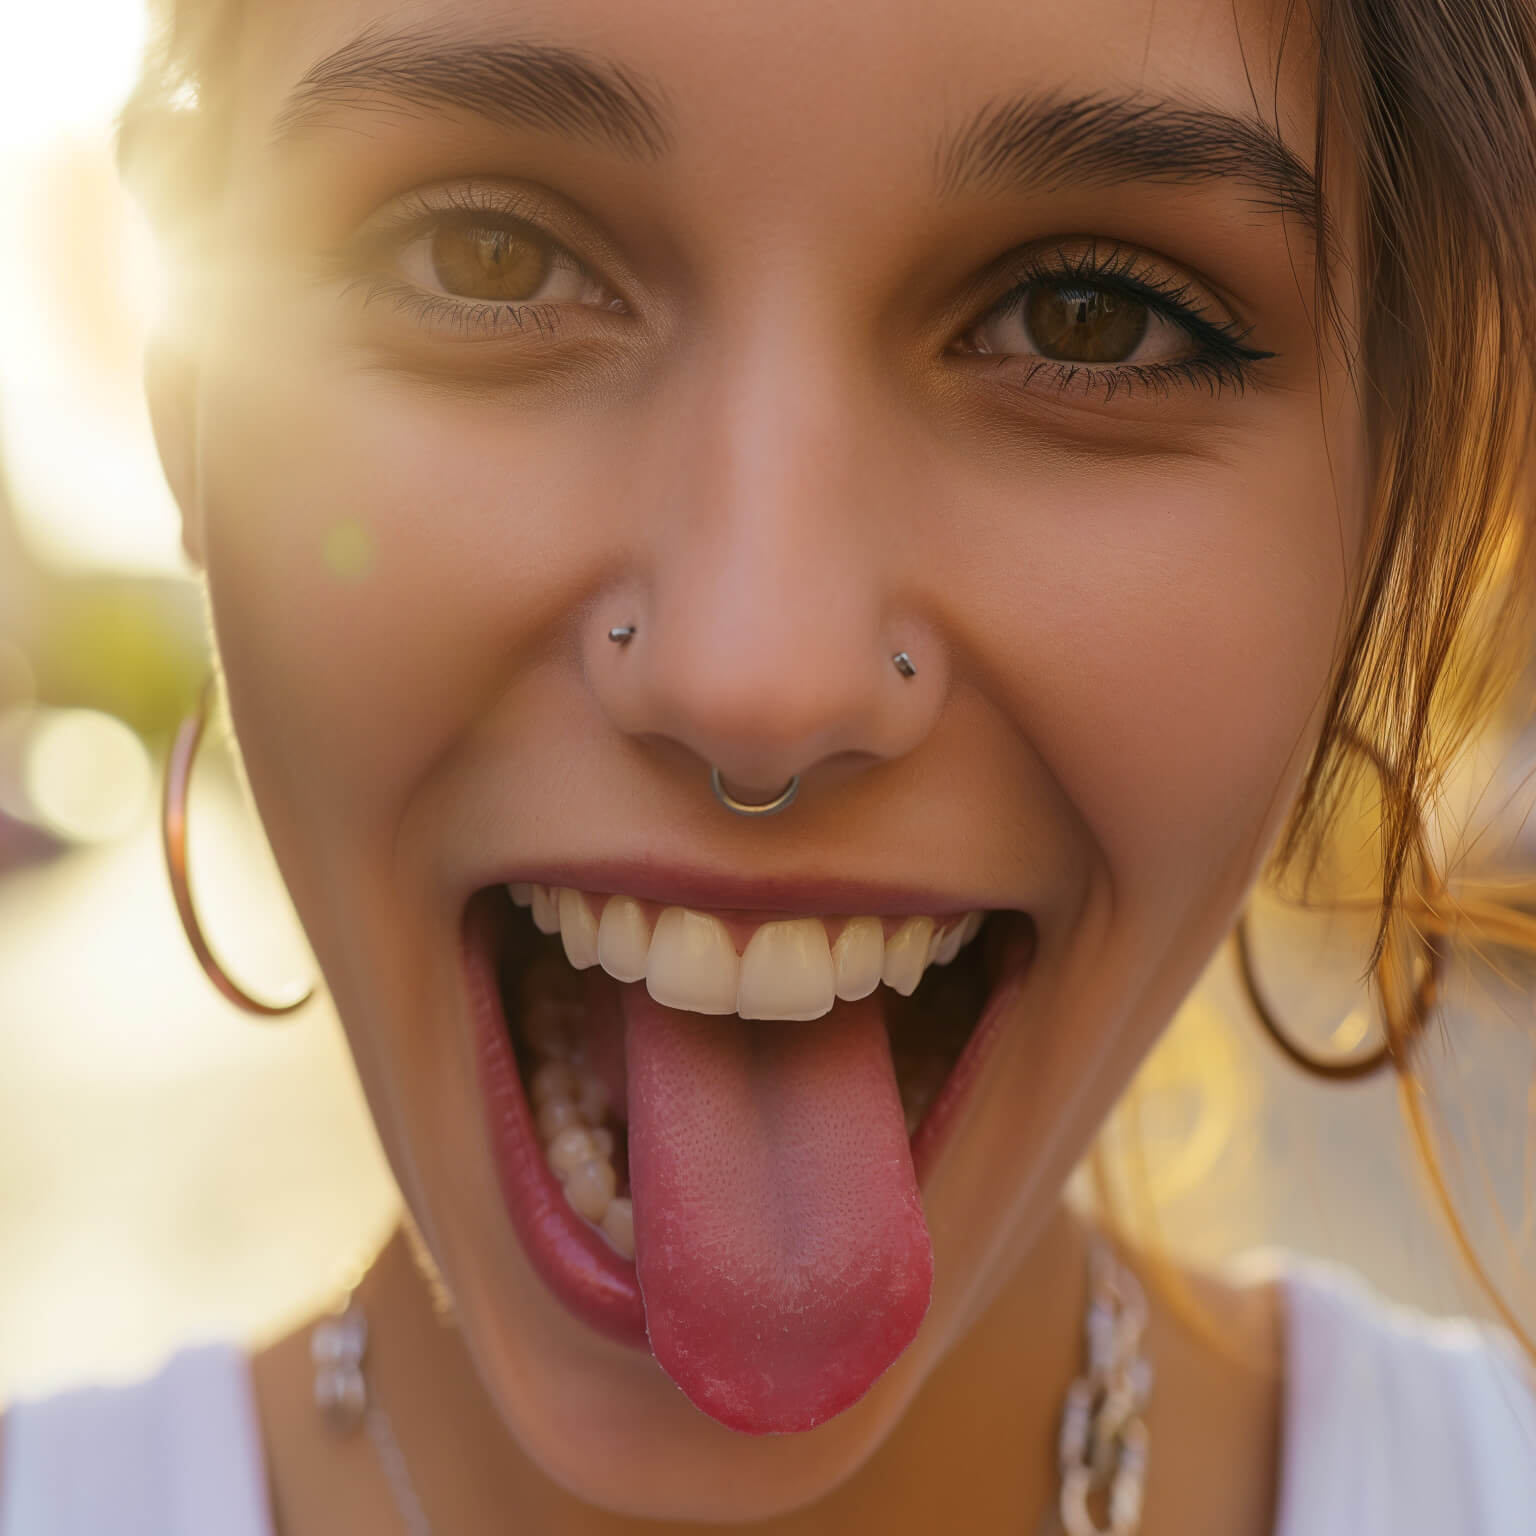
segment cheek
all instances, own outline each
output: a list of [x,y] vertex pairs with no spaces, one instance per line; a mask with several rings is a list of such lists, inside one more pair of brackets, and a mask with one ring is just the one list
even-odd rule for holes
[[1078,804],[1101,846],[1111,851],[1117,888],[1123,896],[1163,898],[1245,879],[1267,844],[1275,813],[1286,805],[1309,738],[1308,717],[1321,692],[1328,661],[1329,617],[1306,600],[1316,589],[1274,576],[1215,575],[1203,568],[1182,574],[1184,586],[1148,581],[1132,604],[1079,634],[1078,701],[1062,701],[1060,745]]
[[411,790],[462,729],[520,676],[539,668],[552,632],[578,607],[620,510],[593,489],[619,474],[601,464],[600,435],[580,418],[539,419],[457,401],[412,398],[379,382],[337,378],[335,388],[252,371],[224,378],[206,402],[205,441],[218,447],[205,464],[208,582],[233,711],[257,796],[278,823],[324,824],[327,844],[381,847]]
[[1208,861],[1229,854],[1255,861],[1311,745],[1311,720],[1324,694],[1345,590],[1336,561],[1337,530],[1318,521],[1306,498],[1262,498],[1231,484],[1220,495],[1183,494],[1149,498],[1136,512],[1142,526],[1112,542],[1099,577],[1114,596],[1076,606],[1064,634],[1080,659],[1075,704],[1061,698],[1062,749],[1072,757],[1077,800],[1105,846],[1122,851],[1122,883],[1164,890],[1206,882],[1218,872]]
[[[1029,515],[1024,558],[1016,542],[1011,568],[1021,575],[1000,628],[1012,638],[1011,709],[1105,860],[1116,899],[1178,904],[1225,886],[1234,897],[1277,832],[1310,748],[1330,675],[1349,576],[1343,552],[1355,546],[1354,493],[1320,477],[1321,451],[1278,436],[1275,447],[1227,462],[1187,460],[1150,473],[1146,464],[1109,465],[1058,490],[1054,505]],[[1335,443],[1334,465],[1353,484],[1355,469]]]

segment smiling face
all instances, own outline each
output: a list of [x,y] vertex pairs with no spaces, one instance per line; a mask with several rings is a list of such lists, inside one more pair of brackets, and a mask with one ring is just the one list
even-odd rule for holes
[[[1305,188],[1312,66],[1297,35],[1278,64],[1266,9],[1211,0],[869,5],[337,3],[254,6],[242,43],[222,274],[181,445],[188,544],[205,567],[233,712],[254,793],[345,1024],[380,1133],[502,1417],[532,1455],[582,1498],[638,1513],[752,1515],[803,1503],[839,1481],[877,1444],[1044,1226],[1068,1171],[1222,935],[1283,817],[1310,749],[1364,525],[1365,452],[1356,401],[1314,346]],[[711,767],[745,800],[800,782],[781,815],[737,817],[710,790]],[[561,1141],[569,1200],[541,1155]],[[1250,80],[1281,85],[1256,114]],[[731,1429],[804,1431],[767,1442]]]

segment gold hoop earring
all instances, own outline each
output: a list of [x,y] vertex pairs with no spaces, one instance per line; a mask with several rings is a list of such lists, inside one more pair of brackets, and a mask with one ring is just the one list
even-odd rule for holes
[[[1379,1047],[1366,1055],[1331,1061],[1315,1056],[1286,1035],[1259,987],[1248,928],[1248,915],[1246,910],[1239,918],[1232,932],[1240,982],[1248,1003],[1265,1032],[1292,1062],[1311,1074],[1334,1082],[1352,1081],[1372,1076],[1392,1063],[1423,1032],[1439,994],[1445,959],[1443,944],[1433,939],[1421,940],[1429,963],[1415,987],[1411,1015],[1402,1039],[1395,1042],[1389,1031]],[[1377,965],[1378,979],[1389,962],[1385,953]]]
[[[1337,1082],[1357,1080],[1372,1076],[1405,1054],[1424,1031],[1440,994],[1447,954],[1445,942],[1416,928],[1417,947],[1423,970],[1413,980],[1413,994],[1407,1023],[1396,1039],[1389,1022],[1381,1045],[1367,1055],[1331,1061],[1314,1055],[1287,1036],[1259,986],[1249,927],[1249,914],[1245,908],[1235,924],[1232,934],[1239,980],[1251,1010],[1267,1034],[1293,1063],[1314,1076]],[[1379,751],[1350,732],[1347,743],[1369,761],[1379,777],[1385,780],[1387,768]],[[1384,996],[1393,980],[1390,942],[1383,945],[1375,964],[1376,981]],[[1417,849],[1417,861],[1421,875],[1427,866],[1421,841]]]
[[187,811],[192,770],[210,711],[215,682],[210,678],[200,694],[198,705],[180,724],[167,763],[161,815],[162,840],[170,884],[180,921],[196,960],[217,990],[232,1004],[251,1014],[272,1018],[293,1014],[314,998],[313,986],[292,1003],[268,1004],[248,994],[228,975],[214,955],[205,936],[193,902],[187,863]]

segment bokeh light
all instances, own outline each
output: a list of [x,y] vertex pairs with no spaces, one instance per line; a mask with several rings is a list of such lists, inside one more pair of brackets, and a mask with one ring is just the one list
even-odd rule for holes
[[39,711],[26,743],[22,784],[38,822],[63,837],[75,842],[109,842],[129,836],[143,822],[152,798],[153,773],[147,752],[138,737],[122,722],[97,710]]

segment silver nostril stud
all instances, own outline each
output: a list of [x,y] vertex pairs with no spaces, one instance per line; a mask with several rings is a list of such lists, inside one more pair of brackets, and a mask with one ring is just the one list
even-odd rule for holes
[[620,644],[627,644],[636,634],[636,627],[632,625],[624,625],[611,628],[608,632],[608,637],[610,641]]
[[916,676],[916,669],[907,652],[902,651],[895,654],[892,658],[893,663],[898,671],[903,677],[910,678]]

